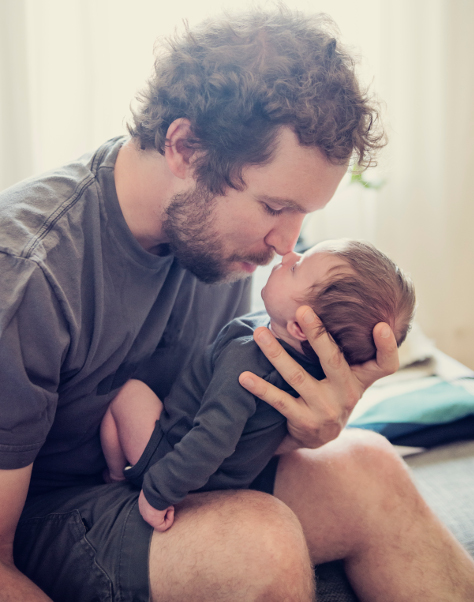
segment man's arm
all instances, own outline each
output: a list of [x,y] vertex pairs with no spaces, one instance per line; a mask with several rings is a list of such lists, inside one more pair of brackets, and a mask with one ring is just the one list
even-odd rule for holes
[[30,602],[51,602],[50,598],[46,595],[14,566],[13,557],[13,543],[15,531],[25,502],[31,475],[32,464],[24,468],[13,470],[0,470],[0,602],[16,602],[21,599]]
[[287,382],[300,394],[300,398],[295,398],[248,372],[241,373],[239,380],[241,384],[255,395],[270,404],[287,418],[289,432],[293,441],[284,442],[285,446],[280,448],[280,453],[296,447],[316,448],[336,438],[347,423],[350,414],[366,389],[378,379],[396,371],[398,367],[398,354],[395,338],[388,324],[379,323],[375,326],[373,334],[377,352],[376,359],[357,366],[348,365],[338,347],[327,333],[320,334],[320,320],[308,306],[301,306],[297,312],[298,322],[318,356],[326,376],[324,380],[318,381],[311,376],[285,352],[272,334],[265,328],[256,329],[254,337],[261,350]]

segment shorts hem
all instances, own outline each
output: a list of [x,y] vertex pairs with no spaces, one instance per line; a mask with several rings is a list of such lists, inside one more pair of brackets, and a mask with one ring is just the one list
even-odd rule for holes
[[130,509],[124,524],[122,533],[118,566],[119,600],[125,602],[132,602],[150,599],[149,578],[149,552],[153,528],[139,515],[138,500]]

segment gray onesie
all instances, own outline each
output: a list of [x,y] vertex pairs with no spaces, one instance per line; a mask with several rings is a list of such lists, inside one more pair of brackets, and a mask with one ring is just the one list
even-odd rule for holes
[[[259,326],[268,326],[269,318],[266,313],[260,312],[234,320],[222,330],[214,343],[203,353],[195,357],[174,384],[169,395],[164,401],[164,409],[143,455],[133,467],[123,471],[126,477],[138,486],[142,486],[147,501],[157,509],[162,510],[182,500],[189,492],[247,487],[268,463],[287,433],[285,418],[268,404],[255,397],[239,384],[238,377],[244,371],[251,371],[279,388],[297,396],[259,349],[253,339],[253,331]],[[325,377],[318,359],[315,364],[281,340],[287,352],[302,365],[306,371],[319,380]]]

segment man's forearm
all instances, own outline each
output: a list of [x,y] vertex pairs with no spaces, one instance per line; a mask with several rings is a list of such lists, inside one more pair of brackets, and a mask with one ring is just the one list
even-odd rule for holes
[[0,562],[0,602],[16,602],[20,601],[31,602],[51,602],[51,599],[30,580],[16,568],[13,564],[9,563]]

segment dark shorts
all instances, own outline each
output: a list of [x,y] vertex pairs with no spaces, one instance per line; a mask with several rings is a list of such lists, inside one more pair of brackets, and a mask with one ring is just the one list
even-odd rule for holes
[[[55,602],[149,602],[148,567],[148,552],[153,530],[140,516],[137,503],[140,490],[127,483],[81,488],[68,488],[36,496],[28,500],[17,529],[14,548],[16,566],[41,588]],[[250,488],[272,493],[278,461],[275,457],[252,484]]]

